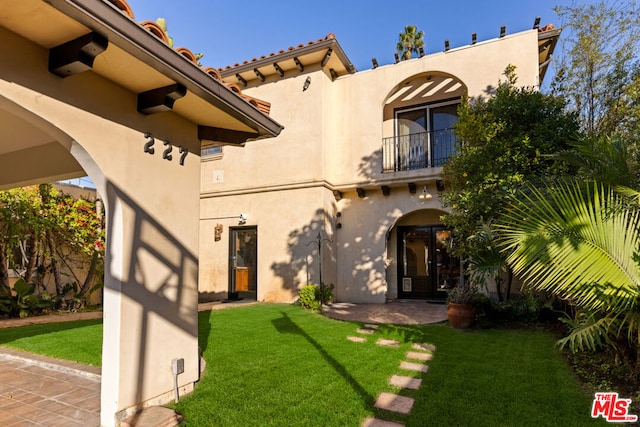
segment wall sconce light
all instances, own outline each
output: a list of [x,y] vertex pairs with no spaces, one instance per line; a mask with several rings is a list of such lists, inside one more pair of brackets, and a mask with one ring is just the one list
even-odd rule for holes
[[221,224],[217,224],[214,228],[214,241],[216,241],[216,242],[221,240],[221,236],[223,231],[223,225]]
[[304,83],[303,87],[303,91],[306,91],[309,87],[311,82],[311,78],[309,77],[308,76]]
[[424,185],[423,188],[422,193],[417,197],[422,200],[428,200],[432,198],[433,196],[428,190],[426,185]]
[[246,223],[248,218],[247,214],[241,213],[239,217],[239,224],[244,224]]

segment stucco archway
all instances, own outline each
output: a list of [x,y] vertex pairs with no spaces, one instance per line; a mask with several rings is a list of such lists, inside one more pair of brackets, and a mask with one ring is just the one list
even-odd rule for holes
[[0,70],[0,189],[88,175],[92,178],[107,208],[107,251],[105,267],[103,370],[101,405],[101,424],[110,427],[143,406],[166,403],[174,398],[174,377],[171,366],[184,366],[177,379],[180,394],[190,391],[200,376],[197,331],[200,151],[204,145],[244,144],[247,140],[278,135],[282,127],[173,48],[118,8],[124,1],[82,0],[24,0],[13,5],[0,16],[0,56],[6,60]]
[[[401,255],[402,251],[401,242],[404,237],[399,234],[406,231],[421,230],[432,234],[433,239],[429,250],[434,252],[440,249],[436,247],[436,243],[441,244],[440,237],[436,238],[436,232],[444,228],[440,217],[447,212],[434,208],[418,208],[398,217],[390,226],[386,235],[386,247],[385,247],[387,263],[386,269],[387,295],[387,299],[410,298],[414,298],[431,300],[432,299],[436,300],[442,296],[440,295],[414,293],[413,297],[410,292],[403,292],[403,278],[400,272],[403,269]],[[431,267],[433,270],[431,274],[438,274],[436,262],[434,257],[434,263]],[[433,255],[428,252],[420,255]],[[428,264],[425,268],[429,268]]]

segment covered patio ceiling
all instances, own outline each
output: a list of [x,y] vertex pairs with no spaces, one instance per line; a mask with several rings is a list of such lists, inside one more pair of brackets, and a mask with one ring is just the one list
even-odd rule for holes
[[[0,54],[5,50],[3,65],[11,66],[11,58],[8,53],[13,41],[23,43],[27,41],[34,45],[36,54],[30,58],[59,77],[60,85],[82,73],[93,73],[131,92],[135,107],[140,114],[149,115],[168,111],[198,125],[198,135],[203,147],[214,145],[239,144],[252,140],[277,136],[283,128],[248,99],[244,98],[186,56],[163,41],[119,7],[124,2],[103,0],[22,0],[4,6],[0,12]],[[59,140],[52,136],[51,130],[38,127],[17,108],[4,101],[0,92],[0,164],[7,166],[0,168],[0,188],[28,183],[36,178],[19,168],[35,156],[48,156],[47,170],[39,170],[40,175],[58,179],[63,179],[85,175],[83,171]]]

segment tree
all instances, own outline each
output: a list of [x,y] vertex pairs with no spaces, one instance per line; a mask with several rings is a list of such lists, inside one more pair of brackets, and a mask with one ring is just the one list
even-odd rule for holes
[[411,53],[419,54],[419,48],[424,46],[423,36],[424,36],[423,31],[417,31],[417,27],[413,25],[407,25],[402,33],[399,34],[399,40],[396,47],[397,52],[400,56],[401,60],[411,59]]
[[569,345],[574,351],[588,349],[593,350],[608,345],[614,347],[633,373],[640,373],[640,256],[637,251],[640,246],[640,209],[608,186],[592,181],[584,185],[577,181],[566,181],[540,189],[529,186],[512,199],[498,226],[501,233],[500,243],[512,269],[525,280],[525,285],[536,290],[546,291],[571,303],[579,309],[577,316],[571,322],[572,332],[559,343]]
[[[499,217],[508,195],[515,193],[517,188],[529,179],[560,175],[567,170],[567,166],[550,155],[569,148],[568,143],[578,137],[579,125],[575,114],[565,112],[565,102],[557,96],[543,94],[532,88],[516,87],[515,67],[509,66],[505,71],[506,81],[499,83],[494,96],[488,99],[479,98],[463,101],[458,110],[459,120],[455,127],[456,133],[461,143],[457,152],[443,168],[442,177],[446,190],[441,197],[444,206],[451,212],[443,216],[443,222],[454,229],[453,249],[455,254],[464,258],[471,256],[490,258],[490,254],[481,255],[480,251],[494,251],[484,238],[474,238],[482,224],[490,223]],[[510,293],[511,271],[507,269],[497,280],[505,285],[506,289],[498,288],[498,296],[501,300]]]
[[640,91],[640,71],[637,52],[640,47],[640,11],[637,7],[635,1],[613,1],[567,6],[559,6],[554,9],[563,21],[566,36],[562,40],[566,56],[558,59],[557,72],[552,88],[555,93],[565,96],[569,105],[579,114],[584,129],[588,134],[609,135],[616,133],[624,133],[629,141],[636,140],[639,135],[640,109],[639,99]]
[[[104,251],[104,217],[100,207],[94,202],[75,198],[59,193],[49,183],[44,185],[21,188],[0,192],[0,297],[5,301],[11,298],[8,276],[9,268],[14,269],[24,281],[22,288],[25,297],[36,297],[30,294],[47,295],[46,279],[53,276],[55,301],[62,302],[66,294],[72,291],[75,298],[80,298],[90,291],[92,285],[101,286]],[[33,282],[33,287],[27,292],[27,282]],[[85,273],[83,278],[79,272]]]

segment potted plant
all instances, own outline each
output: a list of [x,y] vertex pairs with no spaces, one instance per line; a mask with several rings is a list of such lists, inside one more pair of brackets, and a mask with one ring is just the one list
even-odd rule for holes
[[447,312],[448,319],[450,326],[456,329],[462,329],[469,328],[473,323],[475,315],[475,308],[472,303],[472,299],[476,295],[477,291],[476,287],[473,284],[465,284],[454,287],[449,290],[447,300],[448,301]]

